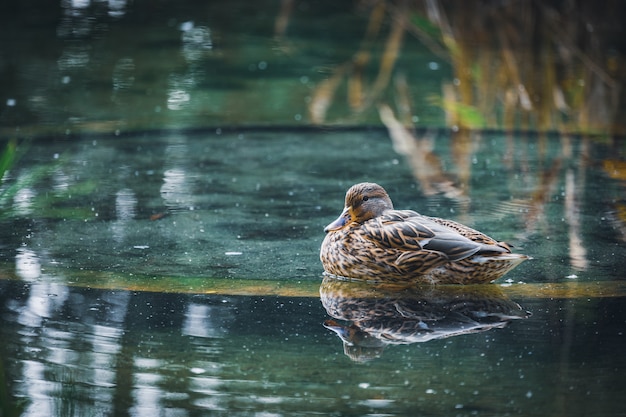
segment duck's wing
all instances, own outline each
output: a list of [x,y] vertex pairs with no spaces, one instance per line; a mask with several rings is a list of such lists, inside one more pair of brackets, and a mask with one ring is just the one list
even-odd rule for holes
[[363,224],[362,230],[367,238],[376,241],[378,246],[391,248],[407,252],[403,257],[411,257],[410,253],[415,252],[418,257],[424,251],[433,251],[444,255],[450,262],[466,258],[480,251],[484,246],[465,237],[453,229],[437,223],[424,216],[409,210],[394,210],[387,213]]
[[453,230],[465,237],[475,242],[487,245],[491,245],[500,246],[510,252],[510,248],[508,244],[504,242],[500,242],[483,233],[455,221],[433,217],[422,216],[433,222]]

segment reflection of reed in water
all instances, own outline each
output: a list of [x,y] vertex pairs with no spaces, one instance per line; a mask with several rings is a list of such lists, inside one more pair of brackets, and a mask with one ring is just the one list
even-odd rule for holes
[[596,27],[607,18],[608,8],[604,13],[585,13],[584,5],[555,8],[550,3],[518,2],[496,4],[479,1],[464,2],[462,7],[450,2],[431,0],[425,2],[424,12],[441,33],[432,39],[445,47],[454,71],[454,82],[444,84],[440,104],[454,125],[469,128],[482,124],[491,127],[570,131],[609,131],[618,105],[619,85],[611,75],[605,49],[597,47],[605,42],[606,31],[588,31],[588,27]]
[[467,198],[463,195],[464,190],[456,185],[455,180],[452,176],[444,171],[440,159],[433,150],[434,146],[432,138],[426,136],[418,138],[396,118],[389,106],[381,105],[379,109],[380,116],[387,128],[395,151],[399,154],[405,156],[413,172],[414,177],[419,181],[422,193],[427,196],[435,195],[440,193],[450,198],[460,199]]
[[505,327],[511,320],[530,317],[530,313],[524,310],[516,303],[507,298],[497,286],[425,287],[390,285],[374,285],[340,280],[330,277],[325,277],[320,288],[321,301],[328,314],[335,319],[350,322],[347,326],[334,320],[327,320],[323,325],[335,332],[343,341],[345,354],[355,361],[364,362],[380,356],[387,345],[394,344],[409,344],[486,331],[495,328]]
[[619,235],[620,240],[626,242],[626,198],[623,197],[626,196],[626,162],[618,159],[608,159],[603,162],[603,169],[608,176],[613,179],[619,181],[623,195],[612,202],[606,212],[606,216],[613,228]]
[[[440,58],[451,63],[454,79],[443,82],[441,97],[419,97],[422,101],[439,106],[445,111],[447,124],[462,129],[490,128],[547,130],[587,132],[610,132],[622,129],[619,111],[621,86],[618,80],[621,69],[619,52],[609,47],[620,26],[621,5],[609,3],[595,4],[564,2],[504,2],[426,0],[422,2],[385,2],[361,3],[371,9],[368,26],[359,49],[350,60],[338,65],[328,81],[320,83],[313,94],[309,109],[312,123],[330,123],[327,112],[344,80],[348,90],[348,104],[355,118],[389,95],[394,73],[416,74],[412,68],[403,68],[400,59],[403,44],[410,44],[416,40],[404,34],[410,33]],[[369,83],[363,73],[378,64],[378,73]],[[406,89],[422,80],[406,79]],[[373,52],[378,47],[383,48],[378,60]],[[383,39],[385,26],[389,27],[388,34]]]

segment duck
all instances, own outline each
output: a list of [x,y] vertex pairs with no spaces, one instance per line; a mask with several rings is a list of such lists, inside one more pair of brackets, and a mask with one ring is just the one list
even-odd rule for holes
[[455,221],[422,215],[412,210],[396,210],[388,194],[383,187],[375,183],[364,182],[353,185],[346,193],[344,209],[337,219],[324,228],[325,235],[320,250],[320,258],[325,274],[340,278],[390,283],[445,284],[479,284],[493,282],[530,257],[522,254],[513,253],[509,244],[495,240],[483,233]]

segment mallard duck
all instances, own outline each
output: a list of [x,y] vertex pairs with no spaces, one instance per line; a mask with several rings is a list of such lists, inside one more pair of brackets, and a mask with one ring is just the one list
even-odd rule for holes
[[480,232],[454,221],[425,216],[410,210],[395,210],[391,200],[384,188],[374,183],[361,183],[353,186],[346,193],[344,210],[339,217],[325,228],[326,235],[320,250],[320,258],[326,273],[340,277],[385,282],[408,282],[438,284],[471,284],[491,282],[499,278],[529,257],[525,255],[512,253],[508,244],[499,242]]

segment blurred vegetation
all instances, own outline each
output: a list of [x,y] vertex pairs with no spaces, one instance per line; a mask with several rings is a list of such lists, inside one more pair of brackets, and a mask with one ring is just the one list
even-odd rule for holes
[[[338,66],[326,82],[319,84],[310,106],[311,119],[315,124],[333,121],[326,113],[343,78],[346,83],[348,102],[354,113],[361,113],[369,107],[389,100],[388,89],[395,98],[398,115],[405,125],[412,125],[410,104],[420,98],[415,96],[401,97],[407,91],[416,91],[411,85],[421,82],[410,75],[412,71],[397,62],[403,45],[413,41],[404,34],[411,34],[452,67],[453,79],[443,82],[440,95],[428,97],[429,102],[445,111],[448,125],[463,129],[513,129],[605,134],[624,133],[626,127],[622,122],[625,109],[621,81],[624,77],[623,36],[621,29],[626,7],[619,0],[596,3],[572,0],[499,2],[483,0],[454,1],[448,0],[426,0],[417,2],[393,1],[361,2],[370,9],[369,25],[363,39],[364,48],[354,53],[352,60]],[[385,45],[377,63],[379,68],[376,78],[368,82],[363,76],[365,64],[372,65],[370,52],[376,41]],[[383,40],[385,26],[389,32]]]
[[9,141],[0,155],[0,180],[4,176],[5,172],[12,166],[15,160],[16,151],[17,147],[16,141],[14,139]]
[[[18,141],[12,138],[0,152],[0,219],[11,217],[19,217],[24,215],[24,208],[20,206],[20,194],[29,189],[46,188],[45,184],[56,167],[66,162],[62,154],[50,162],[40,163],[27,169],[22,170],[18,173],[12,172],[18,162],[30,149],[30,140]],[[33,191],[28,202],[26,211],[36,211],[39,216],[49,218],[67,219],[84,218],[90,217],[91,210],[86,207],[65,207],[63,203],[73,196],[80,196],[93,193],[97,186],[94,180],[83,180],[76,182],[61,190],[40,193]]]
[[17,157],[17,141],[14,138],[5,145],[4,149],[0,149],[0,217],[2,217],[3,207],[9,198],[13,196],[16,190],[16,187],[4,187],[3,184],[6,174],[16,161]]

